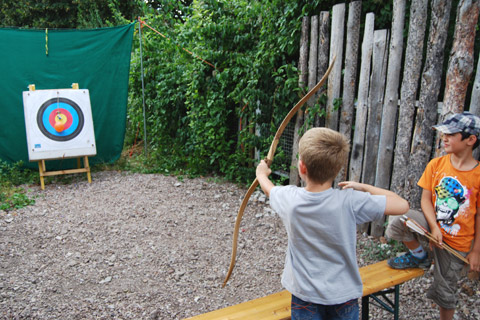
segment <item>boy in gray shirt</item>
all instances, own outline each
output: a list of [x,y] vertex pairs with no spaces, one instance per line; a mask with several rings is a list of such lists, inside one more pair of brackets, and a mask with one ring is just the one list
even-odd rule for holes
[[282,277],[282,285],[292,294],[291,315],[292,319],[303,319],[307,316],[312,319],[358,319],[359,311],[358,300],[362,295],[363,287],[356,260],[356,225],[379,219],[384,215],[400,215],[406,213],[409,208],[408,202],[392,192],[369,185],[350,181],[340,183],[341,190],[332,188],[332,184],[339,171],[347,162],[349,150],[348,140],[341,133],[325,128],[314,128],[307,131],[300,140],[298,169],[300,176],[305,183],[304,188],[291,185],[287,186],[275,186],[268,178],[271,171],[264,160],[259,164],[256,171],[258,181],[263,191],[270,199],[270,204],[283,221],[288,235],[288,244],[284,269]]

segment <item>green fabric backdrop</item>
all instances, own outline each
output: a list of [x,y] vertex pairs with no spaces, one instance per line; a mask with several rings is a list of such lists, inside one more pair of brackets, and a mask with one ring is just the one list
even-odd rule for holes
[[[128,25],[110,28],[83,30],[45,30],[0,29],[0,86],[2,94],[0,101],[0,158],[11,163],[22,160],[28,168],[37,168],[36,162],[30,163],[28,159],[22,92],[28,90],[28,84],[35,84],[37,90],[44,89],[71,88],[72,83],[78,83],[80,89],[89,89],[97,150],[97,156],[90,159],[90,163],[111,162],[119,158],[123,147],[126,119],[126,110],[128,90],[128,82],[134,23]],[[47,161],[47,168],[64,169],[74,167],[77,162],[72,160]]]

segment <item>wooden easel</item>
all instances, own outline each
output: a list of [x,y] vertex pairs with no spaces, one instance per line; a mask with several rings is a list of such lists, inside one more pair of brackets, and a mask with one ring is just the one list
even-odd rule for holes
[[[39,173],[40,177],[41,189],[44,190],[45,188],[44,177],[49,176],[61,175],[66,174],[83,173],[87,173],[88,184],[92,182],[90,168],[88,160],[88,156],[77,157],[77,169],[72,169],[53,171],[47,171],[44,159],[38,161]],[[28,85],[29,91],[35,91],[35,84]],[[72,83],[72,89],[79,89],[78,83]],[[81,166],[81,158],[83,158],[83,169]],[[57,159],[48,159],[51,160],[66,159],[64,158],[59,158]]]
[[88,184],[92,182],[91,173],[87,156],[83,156],[83,160],[84,168],[81,167],[81,157],[77,158],[77,169],[72,169],[53,171],[46,171],[45,160],[38,161],[40,179],[41,185],[41,189],[45,190],[44,177],[49,176],[61,175],[66,174],[83,173],[87,173]]

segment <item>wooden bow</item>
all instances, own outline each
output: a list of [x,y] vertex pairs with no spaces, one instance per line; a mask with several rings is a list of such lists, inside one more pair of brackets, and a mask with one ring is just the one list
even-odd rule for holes
[[[266,158],[265,161],[270,166],[273,161],[274,154],[275,152],[281,136],[287,125],[300,108],[322,87],[331,71],[335,61],[335,56],[326,72],[319,82],[291,109],[282,122],[275,135]],[[244,211],[249,199],[258,185],[259,184],[257,179],[255,179],[247,191],[240,206],[235,223],[232,248],[232,253],[230,265],[222,287],[225,287],[233,271],[235,265],[236,259],[237,245],[240,226]]]

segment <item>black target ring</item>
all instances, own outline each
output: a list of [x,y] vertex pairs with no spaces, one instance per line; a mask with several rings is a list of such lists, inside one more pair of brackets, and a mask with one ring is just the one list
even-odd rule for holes
[[[37,113],[37,124],[41,132],[47,137],[55,141],[67,141],[76,137],[82,131],[84,124],[84,115],[78,104],[71,100],[66,98],[52,98],[43,103]],[[72,127],[64,134],[56,132],[48,119],[51,113],[60,106],[68,111],[75,120]]]

